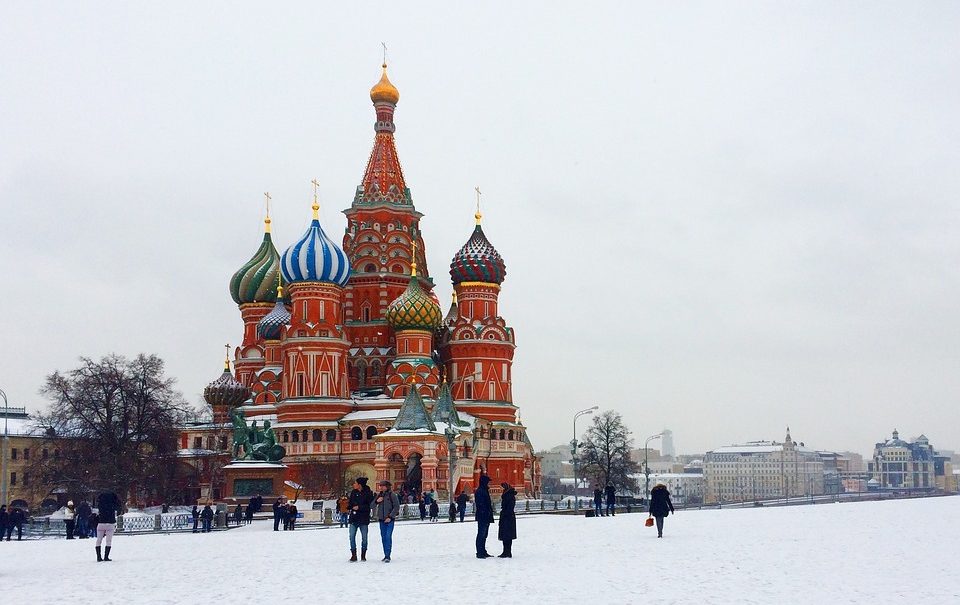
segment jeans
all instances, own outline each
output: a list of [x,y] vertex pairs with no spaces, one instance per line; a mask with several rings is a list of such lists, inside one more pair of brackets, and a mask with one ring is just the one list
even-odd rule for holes
[[275,514],[274,517],[273,521],[274,525],[273,530],[275,531],[279,531],[279,527],[281,520],[279,514]]
[[348,514],[346,513],[339,513],[339,525],[340,527],[344,527],[348,525]]
[[459,514],[459,520],[462,524],[464,521],[465,514],[465,510],[466,506],[465,505],[460,509]]
[[478,521],[478,530],[476,540],[476,547],[477,555],[483,555],[487,554],[485,543],[488,535],[490,523],[489,521]]
[[89,532],[88,527],[88,517],[78,517],[76,525],[76,534],[81,538],[87,538]]
[[595,516],[602,516],[603,514],[603,507],[601,502],[597,501],[594,502]]
[[658,536],[662,536],[663,527],[664,523],[664,517],[658,516],[655,519],[657,529],[658,533]]
[[391,555],[392,547],[392,536],[395,523],[394,521],[387,523],[380,521],[379,525],[384,554],[388,559]]
[[362,538],[361,545],[362,549],[366,550],[368,546],[368,525],[359,525],[349,524],[349,533],[350,547],[352,551],[356,550],[356,535],[358,528]]
[[208,519],[203,519],[202,522],[202,532],[200,533],[207,533],[211,531],[212,520]]
[[608,503],[606,506],[606,514],[609,515],[613,516],[615,513],[615,504],[613,503]]
[[194,518],[193,516],[193,527],[192,529],[193,533],[197,533],[198,529],[199,517],[195,516]]

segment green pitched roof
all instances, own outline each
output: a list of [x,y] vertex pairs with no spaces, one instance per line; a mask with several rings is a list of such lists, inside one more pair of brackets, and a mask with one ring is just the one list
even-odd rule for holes
[[429,415],[423,401],[416,388],[415,385],[411,385],[410,391],[407,395],[399,411],[395,422],[392,428],[394,430],[422,430],[437,431],[436,427]]

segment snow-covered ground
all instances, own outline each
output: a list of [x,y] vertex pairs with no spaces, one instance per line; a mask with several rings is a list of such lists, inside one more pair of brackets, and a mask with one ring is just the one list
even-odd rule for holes
[[[378,601],[388,595],[440,603],[691,603],[750,604],[922,602],[926,605],[960,603],[960,523],[960,497],[772,508],[681,512],[667,519],[664,539],[657,540],[655,529],[643,527],[644,514],[622,514],[612,518],[534,515],[520,517],[513,559],[475,559],[473,547],[475,524],[402,523],[395,529],[393,562],[384,565],[376,526],[371,526],[369,562],[349,563],[346,529],[308,529],[275,533],[267,522],[210,534],[187,534],[119,536],[114,539],[113,563],[96,563],[92,540],[38,540],[4,543],[0,577],[5,593],[14,603],[139,604]],[[500,553],[495,528],[491,528],[490,553]]]

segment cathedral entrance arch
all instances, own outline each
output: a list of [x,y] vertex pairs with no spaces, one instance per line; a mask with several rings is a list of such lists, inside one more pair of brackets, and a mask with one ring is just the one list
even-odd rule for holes
[[422,468],[421,463],[422,459],[422,455],[416,452],[411,453],[406,462],[405,488],[410,491],[418,493],[422,490]]
[[368,485],[372,490],[376,490],[376,480],[377,476],[376,471],[373,465],[366,463],[354,463],[347,467],[344,474],[345,479],[344,483],[347,487],[347,490],[351,489],[352,483],[359,477],[367,477],[368,481]]

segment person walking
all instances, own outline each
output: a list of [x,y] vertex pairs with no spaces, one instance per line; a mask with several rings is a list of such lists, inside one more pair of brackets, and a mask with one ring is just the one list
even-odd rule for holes
[[610,516],[615,516],[616,496],[616,487],[612,484],[608,483],[605,488],[606,502],[606,514]]
[[427,504],[423,495],[421,495],[418,501],[418,508],[420,516],[420,520],[423,521],[426,519],[427,513]]
[[282,519],[282,510],[283,506],[282,499],[278,497],[276,501],[272,504],[273,516],[273,520],[274,524],[273,531],[279,531],[280,523]]
[[19,506],[14,506],[7,519],[6,532],[6,540],[10,542],[13,529],[16,528],[17,532],[17,540],[22,541],[22,526],[26,518],[26,514]]
[[298,513],[298,510],[295,503],[297,501],[290,501],[287,506],[287,528],[290,532],[295,530],[295,525]]
[[89,523],[92,512],[91,508],[88,502],[84,498],[77,508],[77,520],[75,532],[81,540],[89,537]]
[[245,508],[244,513],[244,525],[248,525],[252,524],[253,517],[255,506],[255,502],[248,502]]
[[435,499],[430,502],[429,508],[430,512],[430,522],[437,522],[439,514],[439,504]]
[[512,486],[505,482],[500,484],[503,490],[501,498],[501,509],[498,528],[498,537],[503,543],[503,551],[498,558],[512,558],[512,543],[517,537],[515,508],[517,492]]
[[361,561],[366,561],[366,555],[368,544],[368,530],[371,514],[371,506],[374,500],[374,494],[367,485],[367,477],[359,477],[354,481],[348,502],[350,511],[349,524],[349,537],[351,553],[350,562],[357,562],[356,532],[360,531],[362,539],[361,544]]
[[209,533],[211,530],[214,513],[211,507],[209,501],[204,507],[200,514],[201,521],[202,525],[202,529],[201,533]]
[[[117,515],[122,513],[122,506],[119,497],[112,491],[107,490],[99,494],[97,498],[98,522],[96,529],[97,537],[95,547],[98,562],[104,561],[109,563],[112,544],[112,538],[116,529]],[[105,540],[105,550],[101,557],[101,546]]]
[[664,519],[669,514],[675,512],[674,507],[670,498],[670,494],[665,484],[659,483],[650,491],[649,516],[654,517],[658,533],[658,538],[662,538]]
[[396,518],[400,510],[399,498],[392,490],[391,481],[383,480],[378,483],[378,493],[375,502],[375,513],[378,520],[384,555],[382,561],[387,563],[391,562],[392,542],[392,536]]
[[475,516],[477,523],[476,550],[476,557],[482,559],[492,556],[486,551],[486,540],[488,536],[489,526],[494,521],[492,503],[489,492],[489,487],[490,478],[481,467],[479,481],[479,485],[474,492]]
[[7,510],[6,505],[0,505],[0,542],[2,542],[8,525],[10,516]]
[[64,513],[64,522],[66,530],[66,539],[74,539],[74,534],[76,514],[76,510],[73,502],[71,499],[67,504]]
[[594,491],[594,513],[596,517],[603,516],[603,493],[599,486],[597,486]]
[[466,506],[469,501],[469,497],[464,490],[460,492],[456,499],[457,508],[459,513],[459,520],[463,524],[466,510]]
[[243,506],[238,503],[233,513],[234,521],[237,526],[241,525],[244,517]]
[[349,499],[345,493],[338,500],[337,506],[339,527],[343,528],[348,525],[349,507]]

